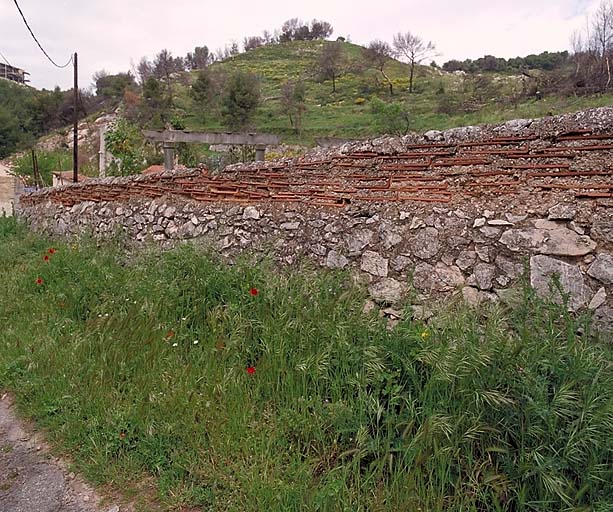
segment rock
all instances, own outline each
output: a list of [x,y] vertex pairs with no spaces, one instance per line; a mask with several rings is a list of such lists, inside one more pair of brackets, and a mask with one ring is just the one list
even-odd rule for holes
[[505,218],[510,222],[514,224],[515,224],[524,220],[529,216],[525,215],[516,215],[509,213],[505,213]]
[[402,311],[395,309],[391,307],[389,307],[382,310],[382,313],[386,316],[397,319],[403,319],[404,315]]
[[261,216],[261,215],[258,209],[252,206],[246,206],[243,212],[242,218],[245,220],[259,220]]
[[503,256],[499,255],[495,261],[496,265],[500,268],[503,273],[511,279],[515,279],[521,276],[524,270],[523,265],[515,262]]
[[537,248],[537,252],[549,255],[572,256],[583,256],[593,251],[597,245],[590,237],[583,235],[579,235],[575,232],[566,228],[559,228],[549,232],[547,237],[542,245]]
[[463,275],[459,268],[455,266],[448,266],[440,262],[435,266],[425,263],[421,263],[416,266],[413,277],[415,287],[421,290],[443,292],[451,291],[464,284],[465,280]]
[[480,263],[474,266],[473,272],[476,282],[477,286],[482,290],[490,290],[493,285],[493,281],[496,271],[496,267],[492,265],[485,263]]
[[487,224],[493,226],[512,226],[513,224],[514,223],[505,220],[499,219],[498,219],[487,220]]
[[509,277],[505,276],[500,276],[496,278],[496,282],[501,286],[504,287],[508,286],[511,281]]
[[585,229],[577,224],[573,221],[571,221],[569,225],[572,230],[581,235],[584,235],[585,233]]
[[396,232],[392,230],[383,230],[380,235],[383,242],[385,249],[389,249],[402,242],[402,236]]
[[597,244],[587,236],[582,236],[571,230],[549,221],[535,221],[536,228],[518,229],[511,229],[504,232],[499,241],[510,250],[515,252],[526,251],[532,251],[549,255],[572,256],[582,256],[591,252],[596,248]]
[[404,271],[408,266],[412,265],[413,262],[410,258],[403,255],[398,256],[392,260],[392,267],[395,271],[400,272]]
[[486,263],[490,263],[490,248],[487,246],[475,246],[475,251],[480,260]]
[[443,132],[436,130],[429,130],[423,134],[423,136],[426,141],[435,142],[439,142],[444,141],[444,136]]
[[418,229],[424,227],[426,227],[426,223],[421,219],[417,217],[414,217],[411,222],[409,229],[413,230]]
[[511,120],[506,122],[496,129],[496,131],[500,132],[515,133],[519,132],[524,129],[529,127],[533,123],[533,119],[517,119]]
[[601,287],[596,293],[593,297],[588,306],[589,310],[595,310],[604,304],[605,304],[607,296],[605,288]]
[[613,333],[613,308],[606,305],[603,305],[595,311],[593,319],[595,327],[603,333]]
[[388,273],[388,264],[389,260],[383,257],[378,253],[371,251],[365,251],[362,256],[361,265],[361,269],[366,272],[372,275],[383,277],[387,277]]
[[437,228],[427,227],[416,234],[407,241],[413,255],[421,259],[429,259],[434,257],[440,251],[439,234]]
[[609,218],[601,218],[600,216],[596,216],[593,221],[591,233],[592,236],[597,239],[600,239],[606,242],[613,243],[613,219]]
[[480,228],[480,230],[479,230],[482,234],[488,238],[497,238],[500,234],[501,230],[498,228],[487,226]]
[[286,230],[290,230],[290,231],[294,230],[298,230],[300,226],[300,222],[285,222],[287,223],[282,223],[280,226],[281,229]]
[[473,224],[473,228],[479,228],[485,226],[486,222],[486,219],[484,218],[476,218]]
[[605,284],[609,285],[613,284],[613,256],[608,254],[599,254],[589,268],[587,274]]
[[474,251],[462,251],[456,260],[456,264],[461,270],[466,271],[473,266],[475,262],[478,254]]
[[548,220],[572,220],[576,217],[577,210],[576,206],[571,204],[557,204],[549,209]]
[[490,210],[488,210],[486,209],[483,214],[487,219],[489,219],[495,215],[495,212]]
[[375,233],[370,230],[365,229],[363,230],[358,230],[350,234],[346,237],[345,241],[348,251],[350,255],[357,255],[361,253],[364,248],[368,246],[371,242],[373,238]]
[[525,229],[511,229],[504,232],[499,241],[510,250],[514,252],[526,251],[535,249],[540,244],[542,244],[545,238],[545,231],[533,228],[527,228]]
[[403,211],[400,211],[399,214],[399,218],[401,221],[410,218],[412,215],[412,213]]
[[562,303],[562,298],[559,291],[555,289],[555,284],[554,276],[556,276],[564,293],[569,295],[569,301],[568,306],[570,311],[576,311],[585,305],[588,298],[589,290],[585,284],[581,271],[578,267],[550,257],[542,255],[537,255],[530,258],[530,283],[540,297],[551,297],[556,303]]
[[433,316],[433,312],[429,309],[422,305],[415,305],[411,307],[413,315],[412,315],[414,320],[422,321],[426,321]]
[[376,302],[384,304],[397,304],[401,302],[404,295],[409,288],[406,284],[390,278],[386,278],[369,285],[369,294]]
[[333,269],[341,269],[347,266],[349,262],[349,260],[341,254],[333,250],[328,253],[326,260],[326,267]]
[[375,302],[371,300],[367,300],[364,305],[362,310],[363,314],[367,315],[371,313],[377,309],[377,306]]
[[462,289],[462,295],[465,301],[470,305],[474,307],[479,305],[483,302],[488,301],[495,301],[496,297],[494,294],[486,293],[473,287],[467,286]]
[[164,210],[163,215],[164,218],[170,219],[174,217],[176,210],[177,209],[173,206],[169,206]]

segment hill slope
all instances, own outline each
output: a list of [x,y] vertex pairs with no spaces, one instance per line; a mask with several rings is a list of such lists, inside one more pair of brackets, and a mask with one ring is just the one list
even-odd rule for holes
[[[210,68],[213,73],[230,74],[239,70],[255,73],[261,80],[262,102],[253,119],[252,126],[256,131],[280,133],[286,142],[313,144],[315,137],[328,136],[351,138],[374,136],[387,131],[385,116],[373,116],[372,100],[377,97],[387,102],[396,102],[410,115],[410,130],[418,131],[503,121],[523,117],[540,117],[551,114],[559,114],[596,106],[611,104],[613,96],[567,97],[552,95],[539,100],[525,95],[536,84],[523,82],[521,76],[505,74],[470,75],[450,73],[428,66],[417,66],[414,93],[408,94],[408,65],[392,59],[386,64],[385,71],[392,81],[395,95],[391,96],[380,72],[365,67],[362,56],[362,47],[349,43],[341,43],[346,59],[345,73],[337,80],[335,94],[330,80],[322,82],[318,77],[318,59],[324,45],[324,41],[297,41],[258,48],[224,61],[213,64]],[[179,81],[174,85],[176,113],[183,117],[187,128],[198,129],[224,130],[219,108],[214,108],[203,121],[188,93],[193,74],[188,79]],[[282,113],[280,102],[281,88],[286,81],[300,79],[306,82],[306,108],[301,134],[296,134],[292,129],[288,117]]]

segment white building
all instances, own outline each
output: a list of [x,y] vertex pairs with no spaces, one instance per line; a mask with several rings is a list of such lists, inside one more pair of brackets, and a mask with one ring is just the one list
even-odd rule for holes
[[0,164],[0,216],[5,215],[10,216],[13,214],[13,210],[18,194],[22,192],[23,188],[21,180],[13,174],[10,171],[6,166]]

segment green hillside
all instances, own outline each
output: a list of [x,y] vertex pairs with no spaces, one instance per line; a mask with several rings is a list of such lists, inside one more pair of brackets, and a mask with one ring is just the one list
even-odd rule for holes
[[[535,78],[524,83],[519,75],[489,73],[481,75],[449,73],[431,66],[419,66],[416,71],[414,94],[408,94],[408,65],[391,59],[385,67],[385,71],[392,81],[395,95],[390,96],[388,87],[379,71],[367,68],[362,57],[362,47],[349,43],[341,43],[346,59],[345,72],[336,82],[337,91],[333,94],[331,80],[319,80],[318,59],[324,45],[324,41],[297,41],[261,47],[209,66],[212,74],[227,75],[239,70],[255,73],[260,79],[262,101],[252,121],[252,129],[280,134],[286,142],[313,144],[315,137],[326,136],[353,138],[379,135],[387,131],[385,117],[373,115],[372,100],[377,97],[387,102],[396,102],[410,115],[410,130],[417,131],[502,121],[515,118],[545,116],[613,103],[613,95],[566,97],[555,94],[546,94],[539,100],[529,91],[546,79],[543,73],[531,73]],[[206,114],[204,122],[189,94],[189,84],[195,76],[188,74],[176,82],[173,89],[175,114],[180,116],[188,129],[225,130],[218,105]],[[304,79],[306,87],[306,109],[300,134],[294,133],[287,116],[282,113],[280,102],[281,87],[287,80]]]

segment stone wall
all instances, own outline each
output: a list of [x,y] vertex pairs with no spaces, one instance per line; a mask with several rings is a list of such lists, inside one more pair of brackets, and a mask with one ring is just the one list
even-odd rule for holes
[[[373,300],[390,306],[399,302],[413,286],[420,300],[457,293],[473,304],[503,297],[528,266],[532,286],[542,295],[549,295],[553,275],[558,277],[573,312],[590,308],[603,326],[613,326],[613,168],[613,109],[599,109],[595,112],[539,122],[522,120],[491,128],[467,128],[396,139],[378,139],[315,152],[299,159],[231,167],[216,176],[197,170],[149,176],[97,180],[27,195],[20,202],[18,214],[39,231],[70,236],[89,231],[102,238],[121,232],[134,241],[173,244],[187,239],[212,248],[230,259],[244,251],[267,253],[283,264],[294,264],[305,257],[327,268],[351,268],[366,281]],[[564,131],[546,131],[562,125]]]
[[66,235],[91,232],[100,237],[111,237],[122,231],[136,241],[168,244],[183,240],[195,240],[230,258],[243,251],[267,252],[283,264],[292,264],[305,257],[330,268],[358,268],[368,282],[371,295],[378,303],[395,304],[406,294],[410,281],[422,299],[442,294],[460,292],[473,304],[483,300],[495,300],[519,278],[528,262],[532,284],[541,294],[548,294],[551,275],[558,274],[563,288],[570,294],[570,308],[577,311],[588,307],[604,320],[612,321],[613,311],[613,210],[591,203],[579,205],[571,203],[543,204],[536,208],[522,206],[492,209],[466,205],[458,209],[426,205],[398,205],[351,207],[341,211],[288,205],[206,205],[170,197],[150,201],[136,200],[125,202],[82,202],[70,207],[47,202],[21,210],[21,215],[38,231]]

